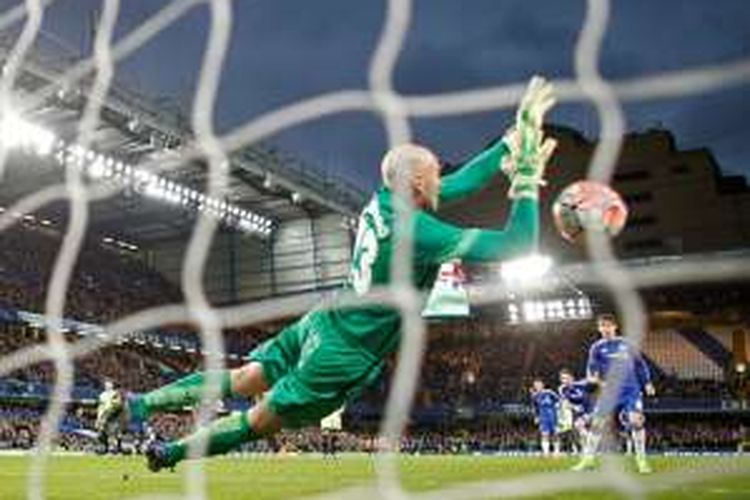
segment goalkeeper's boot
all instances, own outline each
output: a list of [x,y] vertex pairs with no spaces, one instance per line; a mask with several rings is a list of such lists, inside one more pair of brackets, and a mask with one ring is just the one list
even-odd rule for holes
[[645,456],[640,456],[635,459],[637,471],[641,474],[650,474],[654,472],[647,460]]
[[571,468],[571,471],[578,472],[584,471],[591,470],[595,469],[596,465],[596,461],[594,456],[588,455],[584,455],[576,465]]
[[166,443],[158,440],[152,440],[147,445],[145,453],[148,469],[153,472],[158,472],[165,468],[173,469],[175,465],[169,462]]

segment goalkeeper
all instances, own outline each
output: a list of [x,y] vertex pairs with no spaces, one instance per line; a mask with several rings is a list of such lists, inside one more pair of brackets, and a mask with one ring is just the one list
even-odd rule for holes
[[[533,77],[518,109],[515,123],[502,140],[472,159],[458,171],[441,179],[439,160],[426,148],[410,144],[395,147],[386,154],[381,163],[383,186],[374,195],[361,214],[347,288],[358,295],[366,295],[372,285],[388,285],[396,235],[394,221],[398,207],[409,203],[408,196],[399,196],[401,185],[409,189],[414,209],[412,220],[413,254],[412,277],[415,288],[426,289],[433,284],[441,263],[458,258],[468,261],[493,261],[517,257],[535,250],[539,233],[538,194],[545,166],[556,145],[553,139],[543,139],[541,119],[554,102],[552,86],[541,78]],[[220,372],[222,397],[248,397],[268,392],[261,401],[245,413],[236,413],[217,420],[182,439],[166,443],[152,443],[147,450],[148,467],[153,471],[172,466],[186,458],[189,447],[205,438],[208,455],[222,454],[239,447],[242,443],[271,435],[282,428],[296,428],[315,423],[344,404],[380,375],[385,357],[397,349],[400,341],[401,318],[398,309],[384,305],[338,306],[334,305],[313,310],[250,353],[248,363],[240,368]],[[513,204],[504,230],[464,229],[448,224],[430,214],[440,203],[458,199],[478,191],[501,169],[510,180],[509,196]],[[130,396],[124,404],[131,420],[144,420],[154,413],[196,404],[200,401],[207,374],[196,373],[147,394]]]

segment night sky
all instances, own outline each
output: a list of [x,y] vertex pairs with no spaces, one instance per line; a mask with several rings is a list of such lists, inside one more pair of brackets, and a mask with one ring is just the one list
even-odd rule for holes
[[[225,67],[216,116],[218,129],[225,132],[263,113],[325,91],[366,88],[369,61],[382,26],[386,2],[368,0],[235,0],[232,43]],[[586,11],[583,0],[416,0],[410,32],[395,75],[396,90],[410,94],[455,91],[522,81],[536,72],[551,78],[572,78],[574,45]],[[623,79],[750,58],[750,0],[615,0],[602,56],[602,67],[605,77]],[[700,96],[626,104],[629,131],[661,126],[675,132],[678,148],[711,147],[725,173],[750,175],[750,82]],[[347,113],[307,123],[272,137],[268,140],[326,173],[343,177],[362,188],[371,189],[377,181],[377,165],[386,143],[381,121],[368,113]],[[118,78],[153,96],[166,96],[189,107],[202,55],[209,15],[207,7],[197,7],[118,66]],[[460,161],[507,127],[510,112],[490,112],[445,118],[412,120],[417,140],[430,146],[450,161]],[[43,30],[63,40],[81,54],[87,54],[90,35],[85,26],[100,2],[89,0],[58,0],[47,12]],[[599,122],[590,105],[559,105],[549,116],[550,122],[573,127],[595,139]],[[154,0],[123,0],[117,32],[120,37],[167,3]]]

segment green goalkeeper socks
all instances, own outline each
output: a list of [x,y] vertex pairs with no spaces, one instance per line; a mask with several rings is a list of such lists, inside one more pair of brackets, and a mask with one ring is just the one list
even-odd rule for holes
[[218,419],[206,426],[199,429],[190,435],[178,441],[172,442],[166,445],[166,461],[169,466],[173,466],[186,458],[190,447],[201,441],[207,443],[206,456],[223,454],[236,448],[243,443],[254,439],[258,439],[262,436],[253,431],[247,420],[247,414],[243,412],[235,412],[229,416]]
[[[199,403],[203,394],[207,372],[198,372],[178,380],[170,384],[145,394],[133,397],[129,402],[129,410],[133,419],[143,421],[155,412],[163,411],[178,410],[186,406],[194,405]],[[220,397],[229,397],[233,395],[230,370],[222,370],[219,374],[221,390]]]

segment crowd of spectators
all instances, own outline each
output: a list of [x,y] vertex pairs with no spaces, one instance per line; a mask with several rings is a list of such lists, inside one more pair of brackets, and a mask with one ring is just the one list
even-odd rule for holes
[[[415,410],[470,408],[470,414],[500,413],[504,404],[526,405],[532,377],[541,377],[554,389],[557,385],[558,370],[565,367],[582,377],[589,345],[598,337],[593,328],[572,324],[545,327],[544,333],[537,334],[517,328],[508,328],[493,320],[475,319],[430,325],[428,342],[415,402]],[[85,245],[75,267],[66,298],[66,315],[73,320],[102,324],[145,307],[180,301],[180,291],[139,259],[90,242]],[[92,428],[91,404],[105,379],[112,379],[118,387],[131,391],[147,391],[202,367],[203,358],[198,350],[184,346],[200,346],[197,337],[187,329],[169,334],[189,340],[181,348],[142,341],[112,345],[75,360],[75,387],[90,395],[88,408],[66,416],[65,428]],[[47,286],[60,242],[57,235],[17,228],[4,231],[0,243],[0,308],[43,312]],[[55,378],[54,365],[49,361],[18,369],[0,379],[0,396],[8,400],[0,410],[0,446],[28,447],[38,431],[40,410],[17,405],[20,399],[44,401]],[[536,432],[528,420],[497,420],[488,427],[446,431],[421,431],[405,436],[402,446],[405,450],[442,452],[529,449],[535,445]],[[652,290],[644,295],[650,305],[658,309],[680,308],[711,314],[750,299],[746,287],[724,287],[705,293],[687,289]],[[729,429],[706,422],[663,422],[654,427],[651,439],[655,447],[698,446],[725,447],[739,439],[740,427]],[[717,380],[688,380],[654,371],[659,398],[711,398],[728,399],[735,396],[727,383]],[[225,331],[223,337],[227,351],[233,354],[230,365],[241,363],[241,356],[284,325],[279,323]],[[0,322],[0,356],[45,341],[43,330],[23,323]],[[320,440],[314,432],[286,433],[276,441],[259,445],[272,449],[312,450]],[[167,438],[185,434],[193,423],[190,414],[160,416],[152,422],[154,430]],[[391,359],[382,381],[363,395],[363,404],[382,408],[395,362]],[[365,450],[374,443],[364,434],[342,435],[341,447]],[[90,441],[73,432],[64,432],[59,445],[79,449],[91,445]],[[75,331],[65,334],[69,343],[81,340]]]
[[[90,389],[92,393],[97,393],[106,379],[114,380],[120,387],[135,391],[145,391],[169,381],[180,373],[162,360],[160,351],[141,346],[119,345],[112,345],[98,350],[94,353],[77,358],[74,364],[74,383],[78,389]],[[52,362],[48,361],[27,366],[11,373],[3,378],[4,386],[18,388],[20,392],[33,392],[41,387],[48,390],[55,377],[55,369]],[[45,341],[43,330],[17,324],[0,324],[0,354],[6,354]],[[76,334],[68,334],[70,343],[76,340]]]
[[743,282],[730,286],[714,285],[674,286],[667,288],[657,288],[646,291],[643,296],[651,309],[658,310],[685,311],[706,317],[732,317],[736,319],[747,318],[748,314],[747,304],[750,303],[750,286]]
[[671,450],[688,449],[698,451],[734,450],[742,443],[750,444],[750,421],[736,417],[726,416],[703,419],[697,419],[686,416],[669,416],[668,418],[662,417],[656,422],[649,422],[648,426],[649,440],[650,447],[655,450]]
[[[520,452],[539,451],[538,432],[531,419],[505,417],[479,424],[470,422],[443,425],[440,429],[413,427],[401,437],[400,450],[407,453],[435,453],[442,454]],[[717,451],[736,451],[740,445],[750,443],[750,428],[747,421],[739,417],[692,414],[666,417],[662,415],[648,421],[648,449],[655,452],[676,451],[710,452]],[[38,434],[42,413],[39,408],[0,406],[0,449],[27,449],[33,446],[35,438]],[[322,430],[313,427],[301,430],[285,431],[274,437],[246,444],[244,450],[250,452],[320,452],[324,441]],[[56,443],[62,449],[74,451],[97,451],[101,445],[95,438],[79,430],[92,428],[95,416],[92,409],[80,407],[70,409],[63,422]],[[178,438],[190,432],[194,423],[193,415],[188,412],[158,415],[150,420],[150,432],[164,439]],[[337,433],[337,448],[341,451],[372,452],[378,449],[378,438],[372,431],[354,427]],[[127,443],[126,450],[132,451],[141,446],[147,435],[129,431],[122,435],[121,440]]]
[[[527,331],[505,331],[493,330],[491,324],[477,322],[472,323],[470,334],[462,331],[463,326],[440,325],[430,329],[430,337],[422,365],[421,381],[415,399],[416,408],[445,407],[470,407],[480,410],[497,409],[510,403],[527,403],[529,398],[529,389],[533,378],[539,377],[555,391],[559,384],[559,371],[563,368],[570,369],[578,379],[584,377],[589,345],[598,337],[595,331],[584,329],[563,329],[533,336]],[[653,369],[652,376],[658,392],[656,400],[679,399],[704,399],[725,400],[737,396],[725,380],[685,379]],[[394,366],[390,363],[383,383],[367,391],[364,399],[367,404],[376,404],[384,400],[388,390],[387,382]]]
[[710,397],[722,399],[731,399],[733,395],[729,385],[725,382],[720,380],[700,379],[681,379],[675,376],[670,376],[666,375],[658,378],[657,384],[660,397],[669,398],[705,398]]
[[[593,335],[585,329],[554,332],[548,335],[530,335],[526,332],[503,332],[492,329],[490,324],[474,322],[469,335],[446,323],[431,328],[415,402],[416,410],[468,408],[481,412],[496,412],[509,404],[528,404],[528,388],[533,378],[540,375],[553,390],[558,385],[558,371],[564,367],[571,368],[579,377],[583,376],[587,348]],[[200,354],[132,343],[112,345],[75,360],[75,386],[96,394],[105,379],[113,380],[117,386],[130,391],[143,392],[165,384],[187,373],[201,369],[203,359]],[[730,399],[734,396],[728,384],[719,380],[685,380],[672,375],[655,373],[659,399]],[[54,380],[54,366],[50,361],[21,368],[2,379],[0,389],[32,392],[30,388],[48,387]],[[23,325],[0,324],[0,354],[5,354],[45,340],[42,330]],[[380,382],[365,392],[361,403],[377,408],[383,407],[394,363],[391,359]],[[254,331],[244,349],[249,349],[264,339]],[[70,334],[70,342],[76,341],[76,334]],[[234,331],[234,338],[241,337],[241,332]],[[237,357],[231,364],[242,363]]]
[[[66,317],[86,322],[104,323],[140,309],[170,302],[180,302],[179,290],[138,258],[126,256],[114,248],[109,249],[95,243],[87,243],[82,249],[71,277],[66,297]],[[58,235],[42,231],[32,231],[20,226],[3,231],[0,241],[0,307],[12,308],[35,312],[43,312],[49,280],[61,241]]]
[[[525,401],[531,376],[540,376],[552,387],[557,386],[557,371],[565,366],[582,377],[588,347],[597,336],[593,329],[567,326],[557,328],[547,327],[544,334],[535,335],[511,329],[505,332],[495,321],[471,320],[430,326],[430,343],[425,355],[417,403],[423,407],[446,405],[469,405],[491,408],[510,401]],[[90,242],[83,246],[68,289],[66,314],[75,319],[102,323],[142,308],[180,300],[180,291],[140,259],[124,255],[97,242]],[[59,234],[17,226],[3,232],[0,242],[0,306],[41,312],[45,301],[44,295],[60,242]],[[121,386],[133,390],[144,390],[159,385],[174,376],[200,368],[202,360],[198,352],[180,351],[149,352],[148,346],[127,345],[121,348],[109,348],[76,362],[78,382],[96,384],[105,378],[112,378]],[[676,305],[704,310],[740,303],[750,295],[744,286],[723,287],[715,286],[706,293],[688,288],[654,289],[646,293],[646,298],[654,307],[669,308]],[[697,397],[703,394],[725,395],[727,389],[717,382],[684,381],[674,377],[663,377],[658,381],[662,395],[681,397]],[[271,333],[259,326],[223,332],[227,352],[234,353],[234,363]],[[48,383],[53,377],[52,365],[48,363],[26,368],[17,377],[33,383]],[[0,354],[12,351],[30,343],[43,341],[37,336],[2,335],[0,330]],[[382,384],[373,397],[382,400],[388,384]]]
[[[34,406],[1,404],[0,409],[0,449],[28,449],[32,447],[39,432],[43,413],[40,407]],[[68,450],[93,450],[95,446],[94,440],[72,431],[93,425],[93,416],[88,412],[82,411],[78,408],[69,408],[62,421],[60,427],[61,431],[56,442],[60,448]]]

